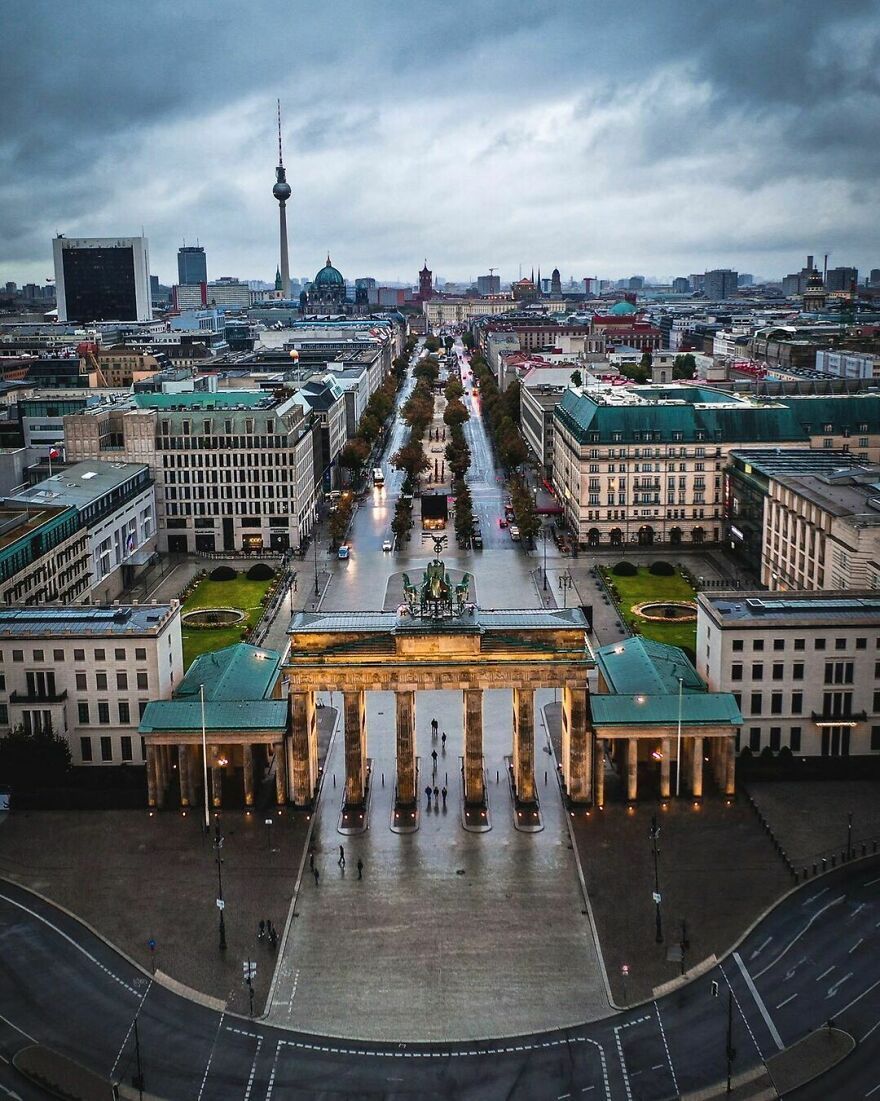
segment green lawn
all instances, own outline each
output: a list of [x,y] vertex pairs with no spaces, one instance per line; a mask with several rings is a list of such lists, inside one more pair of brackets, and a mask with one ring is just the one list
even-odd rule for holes
[[229,607],[239,609],[247,613],[247,620],[239,625],[208,630],[190,629],[183,625],[183,651],[184,667],[188,668],[192,661],[201,654],[218,650],[240,641],[243,628],[252,626],[259,620],[262,610],[260,599],[267,591],[272,582],[248,580],[243,574],[234,580],[222,582],[204,579],[182,607],[184,612],[207,607]]
[[659,642],[688,648],[692,653],[695,649],[696,623],[651,623],[631,613],[632,607],[646,601],[680,600],[695,601],[695,592],[689,583],[679,573],[666,577],[653,575],[644,567],[640,567],[637,575],[630,577],[618,577],[609,570],[603,570],[607,581],[615,586],[620,596],[620,603],[623,617],[630,625],[637,624],[641,634]]

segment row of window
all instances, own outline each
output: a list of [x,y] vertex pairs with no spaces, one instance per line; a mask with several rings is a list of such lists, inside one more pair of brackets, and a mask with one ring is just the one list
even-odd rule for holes
[[[108,691],[108,673],[99,671],[95,673],[95,688],[99,691]],[[116,671],[116,690],[126,691],[129,686],[129,678],[127,672]],[[137,690],[148,690],[149,686],[148,672],[139,671],[135,674]],[[88,678],[86,673],[78,671],[75,675],[76,689],[82,691],[88,691]]]
[[[853,647],[853,641],[843,637],[837,637],[834,641],[834,649],[840,651]],[[786,650],[786,639],[782,638],[772,639],[772,649],[777,652]],[[765,638],[753,638],[751,649],[758,652],[765,650]],[[854,641],[854,649],[863,650],[867,649],[868,641],[866,637],[857,637]],[[731,647],[733,652],[742,652],[744,648],[744,640],[740,638],[733,638]],[[793,647],[794,651],[804,651],[806,647],[806,640],[802,638],[793,638]],[[813,640],[813,648],[819,651],[826,650],[826,638],[818,637]],[[875,641],[876,648],[880,650],[880,634]]]
[[[822,756],[848,756],[852,732],[850,727],[842,726],[830,726],[822,729],[820,735]],[[802,736],[802,728],[798,726],[790,726],[788,733],[788,746],[794,754],[801,752]],[[782,747],[783,728],[778,726],[770,726],[767,744],[772,751],[778,752]],[[753,754],[762,750],[762,727],[749,727],[748,745]],[[870,751],[880,753],[880,726],[872,726],[870,736]],[[741,749],[741,733],[737,732],[737,750]]]
[[[105,763],[114,761],[113,750],[113,738],[109,736],[100,736],[99,741],[100,760]],[[133,761],[133,740],[131,735],[121,735],[120,740],[120,759],[124,762]],[[82,762],[90,762],[94,761],[93,750],[93,740],[91,736],[81,736],[80,741],[80,750]],[[146,759],[144,739],[140,738],[141,760]]]
[[[92,720],[91,704],[87,701],[78,701],[77,705],[78,719],[78,725],[91,725]],[[118,724],[127,726],[131,721],[131,706],[128,700],[118,700],[117,705]],[[109,701],[97,701],[96,712],[97,723],[101,725],[109,725],[111,721]],[[143,717],[148,701],[141,699],[138,703],[138,715],[140,721]]]
[[[105,648],[96,648],[90,653],[95,662],[103,662],[107,660]],[[32,649],[29,659],[34,662],[41,662],[45,660],[46,651],[42,649]],[[56,662],[64,662],[68,660],[66,653],[63,649],[52,649],[52,660]],[[119,661],[127,661],[128,655],[126,649],[120,647],[113,650],[114,660]],[[73,652],[73,661],[83,663],[86,659],[86,650],[76,647]],[[146,647],[135,647],[135,661],[145,661],[147,657]],[[12,654],[12,662],[21,662],[25,660],[23,650],[13,649]],[[0,649],[0,664],[4,661],[5,652]]]

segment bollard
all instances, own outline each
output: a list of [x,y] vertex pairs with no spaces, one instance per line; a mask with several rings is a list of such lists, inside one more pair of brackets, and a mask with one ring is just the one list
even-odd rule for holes
[[544,773],[544,783],[546,787],[547,781],[547,776],[548,778],[547,770],[545,770]]
[[804,867],[802,874],[802,877],[805,881],[808,877],[808,869]]
[[333,784],[334,790],[336,787],[336,777],[334,772],[333,777]]
[[499,781],[499,772],[500,771],[496,770],[496,783],[500,782]]
[[822,858],[822,868],[823,874],[827,869],[827,858]]
[[831,864],[832,868],[836,867],[836,856],[832,854],[831,860]]
[[863,843],[861,847],[861,854],[863,858],[866,854],[866,844]]
[[381,774],[381,785],[384,789],[385,783],[385,781],[384,770]]
[[817,873],[817,863],[814,862],[812,866],[812,873],[814,877]]

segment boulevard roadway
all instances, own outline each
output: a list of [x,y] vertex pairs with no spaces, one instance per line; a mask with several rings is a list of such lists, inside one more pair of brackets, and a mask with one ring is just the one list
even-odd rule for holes
[[[873,858],[843,867],[794,891],[751,932],[738,949],[701,978],[663,997],[582,1027],[475,1044],[373,1044],[283,1030],[201,1006],[164,988],[71,917],[16,885],[0,882],[0,1096],[40,1097],[9,1065],[16,1050],[34,1041],[52,1046],[108,1078],[129,1078],[133,1067],[133,1021],[136,1014],[147,1093],[167,1099],[376,1098],[558,1099],[577,1098],[636,1101],[674,1097],[724,1079],[727,988],[734,992],[735,1074],[754,1067],[831,1018],[860,1042],[853,1056],[801,1094],[803,1098],[868,1098],[880,1092],[880,860]],[[719,982],[721,997],[710,996],[711,981]],[[505,995],[500,970],[498,997]]]

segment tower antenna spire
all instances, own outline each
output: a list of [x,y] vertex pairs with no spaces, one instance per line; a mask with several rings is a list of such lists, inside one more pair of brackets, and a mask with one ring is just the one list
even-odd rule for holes
[[280,103],[280,97],[277,101],[277,115],[278,137],[278,150],[279,166],[283,165],[282,148],[281,114]]

